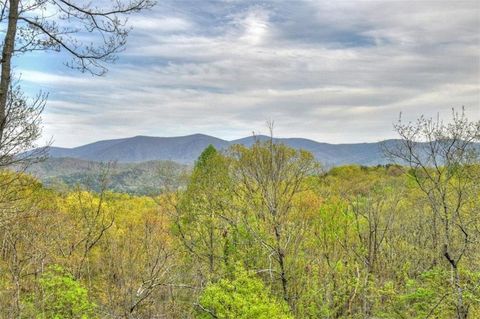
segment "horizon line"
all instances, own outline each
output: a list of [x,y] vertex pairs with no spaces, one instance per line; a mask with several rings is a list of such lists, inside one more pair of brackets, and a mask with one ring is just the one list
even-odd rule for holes
[[[271,137],[264,134],[253,134],[248,136],[232,139],[226,139],[211,135],[202,133],[192,133],[192,134],[169,136],[163,136],[141,135],[136,135],[127,137],[113,138],[101,139],[83,144],[75,146],[70,147],[62,146],[58,146],[53,144],[49,146],[52,147],[66,149],[72,149],[93,144],[101,142],[110,141],[116,141],[132,139],[137,138],[155,138],[162,139],[185,138],[197,136],[203,136],[220,140],[226,142],[230,143],[241,140],[250,138],[259,137]],[[368,144],[374,144],[383,142],[388,141],[397,140],[399,139],[391,138],[369,142],[360,142],[338,143],[323,142],[309,138],[301,137],[281,137],[273,136],[273,140],[284,140],[299,139],[313,142],[321,144],[338,145]]]

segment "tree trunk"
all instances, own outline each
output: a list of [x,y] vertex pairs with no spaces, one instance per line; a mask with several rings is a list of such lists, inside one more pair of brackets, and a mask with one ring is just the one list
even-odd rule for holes
[[11,59],[14,51],[16,34],[17,30],[18,10],[19,0],[9,0],[9,6],[8,25],[3,46],[1,63],[2,67],[1,71],[0,88],[0,149],[2,145],[3,134],[6,122],[6,112],[8,91],[11,84]]
[[464,303],[463,298],[463,290],[460,283],[460,279],[459,272],[457,267],[454,267],[455,284],[457,291],[457,318],[460,319],[467,319],[468,313],[468,309]]
[[209,248],[210,252],[209,257],[209,262],[210,276],[213,276],[214,270],[214,227],[213,222],[214,216],[213,209],[211,209],[210,217],[209,234]]
[[288,293],[288,280],[286,275],[285,266],[285,255],[281,247],[281,242],[280,233],[277,226],[275,226],[274,229],[277,248],[278,262],[279,262],[280,272],[281,281],[282,285],[283,295],[284,300],[291,306]]
[[455,288],[457,296],[456,309],[457,315],[457,319],[467,319],[468,313],[468,307],[464,304],[463,295],[463,291],[460,280],[460,276],[457,262],[451,256],[449,250],[449,246],[446,244],[444,244],[444,255],[447,260],[450,264],[453,272],[453,284]]

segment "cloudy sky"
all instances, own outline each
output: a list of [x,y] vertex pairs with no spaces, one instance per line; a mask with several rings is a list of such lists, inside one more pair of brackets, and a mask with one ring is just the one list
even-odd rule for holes
[[395,137],[392,127],[401,112],[407,121],[422,114],[449,118],[452,107],[465,107],[470,119],[480,119],[480,1],[300,1],[253,1],[161,0],[153,10],[131,18],[130,22],[133,27],[126,50],[105,76],[97,77],[68,70],[62,63],[68,61],[67,56],[38,53],[16,59],[16,69],[28,91],[41,90],[51,92],[44,116],[44,139],[53,137],[57,146],[74,146],[102,139],[140,135],[171,136],[204,133],[227,139],[243,137],[255,132],[265,133],[265,121],[274,120],[277,137],[305,137],[324,142],[341,143],[375,141]]

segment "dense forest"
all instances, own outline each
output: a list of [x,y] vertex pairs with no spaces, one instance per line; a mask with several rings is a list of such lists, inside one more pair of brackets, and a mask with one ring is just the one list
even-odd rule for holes
[[251,147],[237,145],[222,153],[209,146],[197,160],[192,171],[163,168],[156,171],[161,188],[156,196],[137,196],[108,191],[108,169],[98,175],[99,191],[93,192],[80,187],[61,191],[49,189],[28,175],[6,169],[1,170],[0,207],[1,250],[0,261],[0,317],[7,318],[460,318],[478,318],[480,314],[480,196],[478,144],[480,123],[471,122],[463,115],[456,115],[450,125],[421,118],[418,123],[400,124],[396,126],[402,142],[397,148],[384,150],[400,164],[373,167],[343,166],[325,171],[310,153],[269,141],[259,141]]

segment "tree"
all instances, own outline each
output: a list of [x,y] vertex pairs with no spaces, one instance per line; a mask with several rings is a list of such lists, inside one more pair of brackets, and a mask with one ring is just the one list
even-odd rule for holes
[[[40,116],[45,106],[46,94],[40,94],[30,102],[22,92],[18,84],[17,86],[7,92],[7,102],[5,108],[5,117],[1,126],[3,133],[0,137],[0,169],[14,166],[18,171],[23,171],[33,162],[41,160],[45,154],[45,148],[29,151],[35,147],[34,142],[40,137],[41,131],[41,120]],[[0,183],[4,187],[5,183]]]
[[21,301],[26,291],[25,286],[29,285],[33,279],[39,272],[47,257],[47,252],[51,249],[49,241],[52,231],[51,220],[52,214],[50,212],[53,207],[51,194],[43,189],[39,183],[29,176],[22,174],[14,179],[7,175],[20,175],[10,172],[0,170],[0,179],[6,179],[13,180],[13,184],[22,184],[22,186],[12,185],[7,189],[0,188],[0,240],[2,244],[0,250],[0,278],[5,275],[4,279],[8,284],[4,290],[0,290],[3,294],[0,303],[0,308],[5,309],[3,315],[13,318],[23,317]]
[[112,317],[133,318],[151,318],[156,314],[164,312],[168,304],[168,292],[174,283],[173,272],[174,266],[173,262],[174,248],[170,246],[169,230],[169,221],[158,209],[153,200],[146,198],[137,198],[126,195],[118,195],[109,200],[115,212],[116,218],[114,229],[107,233],[99,245],[100,254],[94,265],[96,274],[105,279],[106,287],[98,290],[98,294],[108,296],[102,305],[103,311]]
[[[69,270],[74,274],[75,278],[89,277],[89,259],[92,252],[98,245],[107,232],[114,224],[114,214],[109,208],[106,203],[106,186],[104,186],[99,194],[94,194],[78,189],[65,198],[65,205],[64,209],[70,213],[65,216],[71,229],[62,229],[58,234],[57,242],[66,246],[58,248],[63,256],[71,259],[73,264]],[[67,243],[63,242],[65,238]]]
[[175,230],[193,260],[199,267],[198,271],[204,278],[210,279],[228,264],[232,248],[236,222],[231,211],[232,189],[227,158],[218,152],[211,144],[202,153],[197,160],[185,192],[181,195],[175,219]]
[[480,178],[479,171],[480,160],[479,155],[479,145],[475,143],[480,141],[480,121],[474,122],[469,121],[464,112],[460,113],[453,112],[453,122],[446,124],[439,120],[427,119],[423,117],[419,118],[416,123],[399,123],[394,127],[401,138],[399,143],[386,149],[388,155],[411,168],[408,173],[429,201],[432,214],[431,221],[434,226],[434,232],[439,234],[435,239],[434,249],[438,249],[452,271],[452,291],[456,296],[456,318],[464,319],[468,316],[469,306],[465,301],[465,284],[461,277],[460,267],[463,260],[469,255],[478,235],[480,216],[474,208],[480,196],[479,182]]
[[49,267],[47,271],[43,273],[39,280],[42,293],[39,300],[34,299],[26,304],[30,306],[30,315],[36,318],[48,318],[63,319],[72,318],[85,319],[94,318],[94,313],[95,305],[89,300],[88,291],[80,282],[76,280],[61,267],[57,265]]
[[238,266],[232,279],[222,279],[215,283],[209,284],[205,289],[200,297],[197,305],[198,311],[197,319],[204,319],[215,318],[222,319],[267,319],[271,318],[282,319],[291,319],[293,318],[289,312],[287,304],[282,301],[277,300],[269,294],[268,290],[259,278],[239,267]]
[[372,281],[374,286],[378,283],[374,281],[376,274],[385,266],[381,263],[385,263],[382,252],[388,234],[392,232],[391,228],[398,211],[399,202],[402,195],[402,190],[400,184],[393,185],[376,185],[364,196],[358,196],[352,201],[351,206],[354,222],[354,230],[358,238],[358,245],[352,245],[352,247],[345,247],[345,249],[353,249],[354,254],[365,270],[365,276],[363,282],[362,311],[367,317],[372,315],[372,303],[368,292]]
[[293,291],[294,286],[289,282],[293,279],[293,265],[296,261],[296,256],[301,250],[302,237],[305,230],[305,222],[303,217],[296,214],[298,196],[307,190],[306,178],[316,173],[318,165],[311,153],[301,150],[295,150],[276,142],[272,136],[264,142],[258,140],[250,149],[240,145],[233,146],[232,153],[234,160],[233,174],[237,185],[237,201],[241,204],[240,210],[247,229],[255,240],[266,252],[267,259],[273,259],[273,267],[269,266],[267,271],[271,278],[275,277],[280,283],[282,297],[294,311],[297,296]]
[[[3,127],[3,135],[0,136],[0,228],[2,227],[7,218],[14,216],[13,212],[18,212],[15,202],[22,199],[22,193],[30,188],[30,183],[35,186],[36,181],[21,174],[33,163],[40,161],[44,158],[47,148],[39,148],[32,150],[41,133],[41,120],[40,115],[44,106],[46,96],[41,94],[31,101],[25,97],[20,88],[17,86],[8,92],[8,96],[6,108],[6,118]],[[7,171],[8,169],[17,171],[19,173],[12,173]]]
[[[124,48],[129,29],[126,25],[128,15],[150,7],[154,4],[153,0],[100,1],[90,2],[70,0],[1,0],[0,5],[0,22],[5,28],[5,34],[2,46],[0,85],[0,141],[4,141],[4,137],[9,115],[7,106],[12,95],[12,58],[16,55],[28,52],[41,50],[50,51],[66,51],[72,58],[71,62],[67,62],[67,66],[81,71],[99,75],[106,72],[105,64],[116,60],[116,54]],[[86,34],[90,35],[87,40]]]

